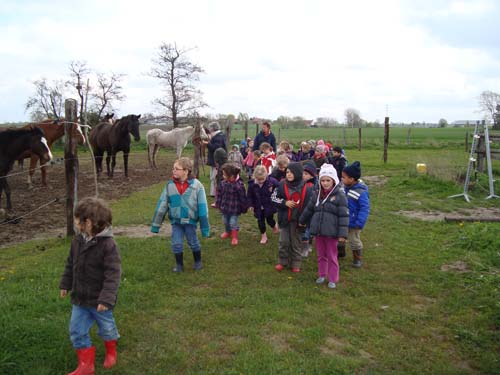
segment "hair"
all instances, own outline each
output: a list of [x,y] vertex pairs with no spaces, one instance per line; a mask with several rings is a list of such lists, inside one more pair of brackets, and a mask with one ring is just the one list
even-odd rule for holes
[[288,166],[290,160],[286,154],[282,154],[278,156],[277,156],[276,160],[276,164],[278,167],[285,168]]
[[215,131],[220,130],[220,126],[218,122],[211,122],[209,125],[209,129],[213,131]]
[[238,166],[233,163],[226,163],[222,165],[221,169],[224,174],[225,175],[230,178],[233,177],[235,177],[239,174],[241,170]]
[[269,122],[266,121],[261,124],[265,126],[267,126],[270,130],[271,128],[271,126]]
[[334,148],[333,146],[333,151],[335,152],[342,153],[342,151],[341,147],[335,146]]
[[282,150],[287,151],[291,151],[291,147],[290,143],[286,141],[282,141],[281,143],[280,141],[279,148]]
[[254,158],[260,158],[262,154],[263,153],[259,150],[254,150],[253,153]]
[[174,162],[174,164],[179,164],[182,168],[191,172],[193,168],[193,164],[192,160],[187,157],[181,157]]
[[302,141],[301,146],[306,152],[309,152],[311,149],[311,144],[307,142],[303,142]]
[[84,222],[88,219],[92,224],[91,233],[95,235],[103,231],[107,227],[112,226],[112,213],[110,209],[107,205],[104,200],[97,198],[92,197],[88,197],[81,200],[77,205],[74,212],[74,217],[80,220],[80,222]]
[[268,149],[272,150],[272,146],[267,142],[262,142],[264,143],[261,143],[259,148],[261,151],[266,150],[270,150]]
[[255,180],[263,178],[267,178],[268,174],[267,168],[266,167],[262,165],[259,165],[255,167],[253,174],[253,179]]

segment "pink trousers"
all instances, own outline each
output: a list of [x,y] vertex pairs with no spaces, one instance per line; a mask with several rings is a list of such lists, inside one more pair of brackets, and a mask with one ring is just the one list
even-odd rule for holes
[[315,239],[316,247],[318,255],[317,257],[318,265],[318,272],[320,277],[327,277],[329,281],[337,283],[339,280],[339,275],[338,252],[337,248],[338,240],[337,238],[328,237],[320,236],[316,236]]

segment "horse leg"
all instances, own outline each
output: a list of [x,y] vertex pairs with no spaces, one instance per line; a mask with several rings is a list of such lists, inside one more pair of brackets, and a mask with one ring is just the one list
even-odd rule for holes
[[153,165],[154,169],[157,169],[156,161],[156,157],[160,147],[158,146],[160,145],[156,144],[154,145],[153,156]]
[[102,163],[103,153],[99,152],[101,151],[96,150],[94,157],[95,157],[95,163],[97,175],[98,175],[101,173],[102,169]]
[[32,155],[30,159],[30,166],[28,178],[28,183],[29,189],[32,189],[33,187],[33,174],[34,176],[36,166],[38,161],[38,157],[36,155]]
[[126,151],[123,152],[124,169],[125,177],[128,178],[128,159],[129,153]]
[[11,192],[10,187],[6,178],[2,179],[4,180],[3,185],[4,183],[4,189],[6,197],[6,209],[10,210],[11,208],[12,210],[11,197]]
[[113,176],[113,172],[115,163],[115,159],[113,158],[114,165],[113,163],[112,168],[112,170],[110,170],[110,164],[111,156],[109,152],[107,152],[106,156],[107,174],[109,178],[112,178]]
[[153,169],[152,160],[151,149],[151,145],[152,144],[148,143],[148,160],[150,169]]

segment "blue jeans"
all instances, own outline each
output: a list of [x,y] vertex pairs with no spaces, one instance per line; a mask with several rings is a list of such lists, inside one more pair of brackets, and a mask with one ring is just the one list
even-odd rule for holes
[[97,309],[92,307],[84,307],[73,305],[71,318],[69,328],[70,334],[70,338],[75,349],[90,348],[92,344],[89,333],[94,321],[97,323],[98,329],[98,335],[105,341],[116,340],[120,337],[116,325],[111,309],[103,312],[97,312]]
[[238,215],[227,215],[223,214],[223,220],[226,232],[229,233],[233,230],[239,230],[238,221]]
[[191,224],[172,224],[172,233],[171,238],[172,252],[175,254],[183,253],[183,249],[184,235],[186,239],[189,246],[193,252],[197,252],[201,251],[201,246],[196,233],[196,226]]

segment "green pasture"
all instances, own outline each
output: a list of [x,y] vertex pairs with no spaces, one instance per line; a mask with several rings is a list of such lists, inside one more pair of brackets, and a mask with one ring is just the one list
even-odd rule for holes
[[[500,208],[500,201],[483,199],[488,195],[483,175],[471,188],[473,203],[446,197],[463,191],[458,181],[463,175],[469,158],[463,147],[463,132],[439,140],[450,147],[420,146],[416,148],[395,147],[389,150],[388,164],[382,163],[382,150],[374,146],[362,151],[347,147],[348,159],[361,161],[364,175],[375,182],[370,186],[372,213],[362,236],[366,249],[363,269],[350,268],[351,255],[341,261],[340,281],[336,290],[315,286],[316,262],[312,255],[303,262],[303,273],[276,272],[273,268],[277,258],[277,235],[266,246],[260,245],[256,222],[250,214],[241,216],[240,243],[236,248],[218,238],[222,228],[220,216],[211,208],[212,238],[202,240],[204,270],[192,272],[190,250],[186,252],[186,273],[172,274],[173,258],[165,234],[149,238],[116,237],[122,254],[123,277],[115,314],[120,334],[118,366],[111,370],[102,370],[103,344],[93,331],[97,350],[97,374],[354,374],[496,374],[500,373],[500,236],[500,223],[451,223],[424,221],[400,215],[400,211],[437,211],[449,213],[472,207]],[[69,248],[69,238],[24,243],[0,250],[0,374],[63,374],[76,368],[76,359],[67,334],[71,303],[58,297],[58,283]],[[112,203],[115,225],[149,224],[162,183]],[[289,139],[333,138],[322,134],[289,130]],[[416,175],[416,162],[427,162],[429,175]],[[500,177],[500,163],[494,162],[494,175]],[[173,154],[162,151],[159,157],[173,159]],[[422,140],[439,137],[422,135]],[[207,185],[207,176],[200,178]]]

